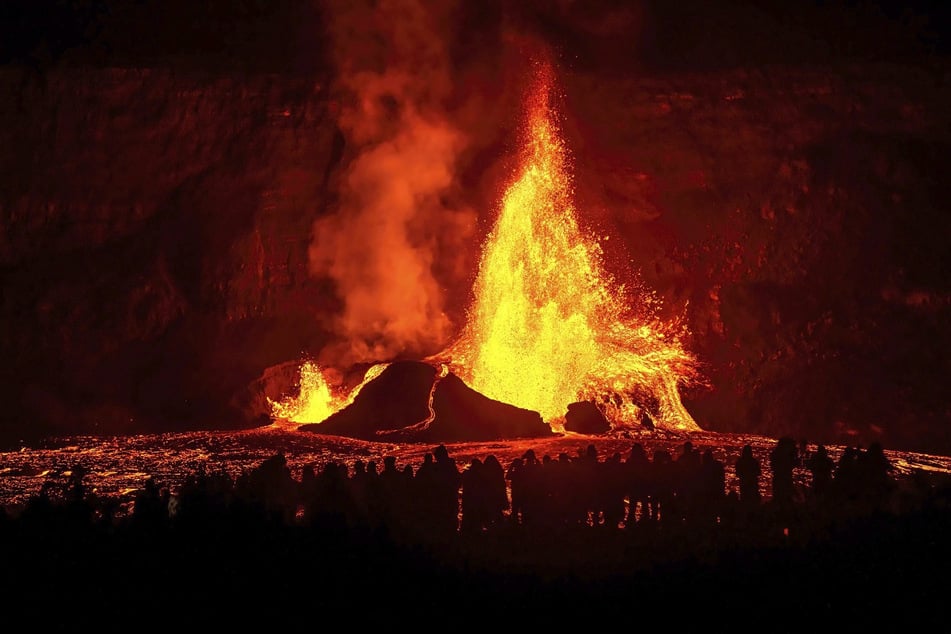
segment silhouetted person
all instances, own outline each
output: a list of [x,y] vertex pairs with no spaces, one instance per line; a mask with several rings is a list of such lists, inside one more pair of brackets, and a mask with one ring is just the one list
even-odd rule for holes
[[834,491],[837,503],[848,506],[854,505],[857,501],[860,493],[861,485],[860,471],[858,466],[859,454],[859,449],[853,446],[849,446],[844,449],[837,462],[834,474]]
[[500,525],[503,520],[503,513],[508,504],[504,475],[501,465],[495,457],[490,455],[484,461],[474,457],[468,466],[462,473],[462,516],[460,528],[465,533],[478,533]]
[[312,494],[305,504],[305,517],[308,524],[323,531],[329,531],[339,534],[345,530],[354,528],[363,521],[354,497],[354,489],[346,464],[330,460],[315,478]]
[[769,453],[769,462],[771,470],[772,484],[772,501],[781,506],[788,506],[793,503],[795,496],[795,488],[793,474],[795,468],[798,464],[798,450],[795,440],[790,437],[781,437]]
[[85,526],[89,524],[93,517],[95,510],[95,504],[93,500],[87,499],[88,495],[84,480],[90,471],[82,464],[76,464],[72,468],[68,477],[64,494],[65,505],[63,509],[66,513],[65,519],[75,526]]
[[631,527],[639,519],[648,519],[650,512],[650,484],[648,480],[651,470],[651,464],[650,459],[641,443],[636,443],[632,446],[625,464],[626,489],[629,501],[626,525]]
[[384,461],[384,467],[380,475],[380,486],[383,502],[383,519],[389,530],[400,532],[405,531],[411,516],[410,512],[411,504],[412,471],[408,474],[397,466],[395,456],[385,456]]
[[596,446],[589,443],[583,452],[579,452],[579,456],[573,467],[569,467],[568,455],[564,454],[561,460],[565,465],[563,480],[563,490],[559,493],[566,497],[566,502],[570,507],[567,520],[585,525],[590,521],[592,525],[599,525],[601,518],[604,490],[602,486],[601,472],[602,468]]
[[81,464],[76,464],[71,470],[68,478],[66,498],[69,502],[79,503],[84,501],[86,496],[86,490],[84,480],[89,472],[87,468]]
[[543,457],[543,478],[546,526],[553,528],[561,528],[578,525],[587,519],[587,508],[581,485],[574,480],[579,477],[581,469],[573,466],[570,456],[565,452],[560,452],[556,460],[550,460],[548,456]]
[[385,529],[386,509],[386,502],[378,468],[378,463],[374,460],[369,460],[366,465],[365,473],[363,477],[363,493],[365,497],[367,508],[367,520],[370,527],[375,530]]
[[505,472],[505,477],[509,484],[511,495],[511,513],[509,518],[511,523],[516,525],[521,523],[525,499],[524,475],[525,463],[523,458],[517,457],[510,462],[508,467]]
[[461,472],[461,510],[462,516],[460,526],[462,532],[469,534],[482,531],[486,524],[486,496],[483,473],[483,462],[477,457],[473,457],[468,466]]
[[137,493],[133,507],[133,520],[137,526],[151,530],[161,527],[168,520],[168,501],[153,477],[149,477],[146,481],[142,490]]
[[894,467],[885,455],[882,445],[877,441],[871,443],[867,449],[858,456],[857,465],[858,473],[862,488],[862,498],[868,510],[880,509],[887,501],[892,489],[893,482],[891,477],[894,471]]
[[[697,497],[699,492],[701,472],[701,455],[694,447],[692,442],[688,440],[683,443],[680,454],[674,462],[674,498],[675,508],[673,509],[680,519],[687,520],[693,514],[698,503]],[[669,514],[668,519],[673,519]]]
[[306,506],[317,494],[317,468],[312,464],[307,464],[302,469],[300,482],[298,487],[299,505]]
[[739,502],[745,506],[750,507],[759,505],[761,501],[761,496],[759,480],[761,476],[761,466],[759,460],[754,456],[751,445],[747,444],[742,447],[741,454],[735,464],[735,471],[739,484]]
[[433,492],[434,508],[433,527],[438,535],[445,536],[457,531],[459,522],[459,492],[461,484],[461,476],[455,461],[449,454],[445,445],[441,444],[433,450],[434,462],[434,477],[433,484],[435,488]]
[[55,508],[51,493],[54,487],[53,483],[49,481],[45,481],[38,492],[29,498],[20,516],[23,523],[31,529],[44,529],[50,526],[54,521]]
[[711,449],[707,449],[702,453],[700,472],[700,486],[697,499],[699,519],[708,524],[715,524],[723,512],[724,498],[726,494],[725,473],[724,463],[717,459]]
[[510,505],[505,476],[505,472],[497,457],[490,453],[483,461],[486,491],[486,524],[489,529],[503,525],[505,513],[509,511]]
[[522,462],[517,472],[517,482],[513,482],[513,487],[520,491],[521,506],[520,519],[522,524],[530,527],[540,524],[546,508],[545,490],[542,467],[534,450],[529,449],[522,455]]
[[819,500],[825,500],[831,495],[833,483],[833,475],[835,468],[835,462],[829,455],[825,445],[819,444],[815,453],[809,456],[805,465],[812,475],[812,479],[811,490],[814,497]]
[[358,525],[362,528],[366,528],[370,526],[370,496],[366,462],[358,459],[353,464],[353,472],[348,482],[351,497],[354,511],[354,523]]

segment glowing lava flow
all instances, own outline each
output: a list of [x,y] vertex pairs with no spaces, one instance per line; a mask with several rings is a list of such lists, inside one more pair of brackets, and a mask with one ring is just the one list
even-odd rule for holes
[[582,235],[576,219],[566,149],[548,102],[553,81],[551,68],[543,67],[528,101],[525,149],[518,176],[504,194],[496,224],[486,240],[466,326],[459,340],[436,358],[446,361],[454,372],[474,388],[488,397],[539,412],[554,430],[562,427],[568,404],[581,400],[595,400],[615,427],[639,422],[642,413],[648,414],[656,427],[688,431],[701,429],[681,403],[679,387],[697,377],[696,361],[680,344],[678,326],[655,318],[657,303],[651,294],[615,286],[601,267],[601,252],[597,242]]
[[340,394],[332,388],[320,367],[312,361],[304,361],[300,367],[299,394],[295,397],[288,397],[279,402],[267,398],[270,407],[273,424],[279,426],[283,423],[321,423],[332,414],[350,404],[365,384],[378,376],[387,367],[386,363],[377,364],[369,368],[360,384],[346,394]]

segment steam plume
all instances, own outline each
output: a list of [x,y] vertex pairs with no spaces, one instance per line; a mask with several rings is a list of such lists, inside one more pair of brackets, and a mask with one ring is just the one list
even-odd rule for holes
[[435,270],[453,270],[440,260],[458,252],[476,225],[474,211],[451,203],[457,160],[468,143],[443,106],[453,91],[447,41],[453,3],[418,0],[330,0],[328,7],[332,53],[338,72],[339,124],[346,139],[349,157],[340,180],[338,209],[316,222],[310,253],[311,273],[334,279],[344,307],[335,324],[341,342],[321,354],[338,364],[388,360],[408,351],[432,351],[446,344],[453,327],[444,310],[444,293]]

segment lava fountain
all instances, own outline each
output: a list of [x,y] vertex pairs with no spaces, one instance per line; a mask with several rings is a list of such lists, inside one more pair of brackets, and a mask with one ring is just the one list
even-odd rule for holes
[[[503,196],[495,223],[484,244],[466,325],[456,342],[426,361],[445,365],[474,389],[493,399],[538,412],[554,431],[562,431],[568,405],[577,401],[594,401],[615,428],[641,424],[646,414],[655,427],[683,431],[701,430],[680,400],[680,387],[698,379],[698,363],[682,344],[686,331],[680,322],[659,319],[659,300],[644,288],[616,284],[603,265],[603,253],[597,240],[583,233],[576,218],[568,155],[551,103],[554,79],[552,66],[541,63],[527,98],[520,165]],[[300,397],[272,403],[274,419],[317,423],[352,401],[359,387],[348,395],[336,396],[318,367],[305,362],[301,372]]]
[[436,356],[475,389],[491,398],[537,411],[555,429],[562,427],[568,404],[581,400],[595,401],[615,428],[641,421],[646,413],[656,427],[694,432],[700,428],[682,404],[678,388],[698,378],[696,359],[681,345],[685,331],[679,324],[658,319],[659,301],[644,289],[615,284],[603,266],[603,254],[598,241],[583,234],[576,218],[568,156],[551,104],[554,77],[550,65],[541,65],[526,103],[523,153],[516,176],[503,195],[496,223],[485,241],[467,324],[460,338],[444,353]]
[[388,364],[384,363],[377,364],[368,369],[359,385],[348,392],[343,392],[327,378],[326,371],[313,361],[307,360],[302,363],[299,372],[299,392],[297,396],[290,396],[280,401],[267,399],[271,408],[271,417],[277,427],[284,423],[311,423],[322,422],[332,414],[350,404],[356,397],[364,385],[381,374]]

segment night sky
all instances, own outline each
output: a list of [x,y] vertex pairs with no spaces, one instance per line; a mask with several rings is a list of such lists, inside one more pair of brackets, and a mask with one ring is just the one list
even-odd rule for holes
[[384,113],[419,108],[467,140],[446,162],[454,173],[453,187],[415,192],[435,199],[432,207],[406,210],[407,253],[430,263],[427,279],[440,290],[436,308],[460,324],[477,256],[505,170],[520,97],[519,55],[526,40],[550,47],[561,66],[566,137],[576,159],[577,199],[591,226],[615,236],[608,254],[621,276],[633,267],[673,313],[684,313],[709,384],[686,391],[684,401],[704,428],[886,446],[951,453],[951,405],[946,387],[951,356],[951,213],[945,169],[951,145],[947,10],[942,2],[517,2],[367,3],[11,0],[0,5],[0,174],[0,427],[4,446],[54,433],[147,431],[251,426],[263,422],[247,390],[272,369],[310,354],[326,361],[368,363],[371,358],[340,353],[355,339],[394,358],[415,358],[438,351],[414,332],[399,338],[340,325],[356,280],[371,279],[354,264],[346,277],[316,263],[314,221],[334,217],[333,246],[353,262],[371,263],[396,253],[383,241],[359,243],[342,185],[358,160],[394,131],[362,128],[344,120],[367,86],[358,71],[414,70],[416,76],[376,96]]

